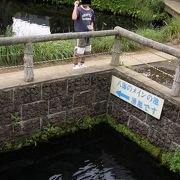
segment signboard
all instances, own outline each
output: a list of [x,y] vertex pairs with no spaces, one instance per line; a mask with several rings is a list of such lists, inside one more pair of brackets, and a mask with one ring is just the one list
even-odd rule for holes
[[161,114],[164,102],[165,101],[161,98],[148,92],[129,83],[125,81],[114,76],[112,76],[111,90],[110,91],[111,93],[129,103],[145,112],[158,119],[160,119]]

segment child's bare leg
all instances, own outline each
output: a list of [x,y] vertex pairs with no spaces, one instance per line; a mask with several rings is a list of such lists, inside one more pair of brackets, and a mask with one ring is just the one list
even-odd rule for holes
[[81,57],[80,62],[83,63],[85,62],[85,57]]
[[79,57],[75,55],[73,58],[73,64],[76,65],[78,64]]

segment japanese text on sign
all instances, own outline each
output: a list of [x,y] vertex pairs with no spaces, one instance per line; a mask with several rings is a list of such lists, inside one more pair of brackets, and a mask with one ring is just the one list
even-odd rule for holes
[[161,98],[135,86],[114,76],[112,76],[111,90],[110,91],[111,93],[129,103],[147,113],[158,119],[160,119],[161,114],[163,105],[164,104],[164,100]]

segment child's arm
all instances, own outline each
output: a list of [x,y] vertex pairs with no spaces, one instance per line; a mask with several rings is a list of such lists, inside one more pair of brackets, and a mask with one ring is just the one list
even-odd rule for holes
[[94,29],[94,23],[95,17],[94,12],[93,10],[92,21],[88,27],[89,31],[93,31]]
[[79,1],[75,1],[74,6],[73,12],[72,15],[72,20],[77,20],[77,10],[79,3]]

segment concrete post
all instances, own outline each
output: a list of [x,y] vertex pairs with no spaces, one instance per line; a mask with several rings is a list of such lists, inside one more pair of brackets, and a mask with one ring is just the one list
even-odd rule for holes
[[178,58],[179,62],[178,67],[177,66],[174,80],[171,92],[171,95],[175,97],[180,96],[180,58]]
[[118,35],[115,36],[114,44],[112,50],[112,56],[111,63],[110,64],[114,66],[118,66],[123,64],[120,63],[120,56],[121,50],[120,46],[121,44],[120,43],[121,37]]
[[30,82],[34,80],[33,64],[33,52],[32,43],[30,42],[25,44],[26,48],[25,46],[24,57],[24,81],[26,82]]

